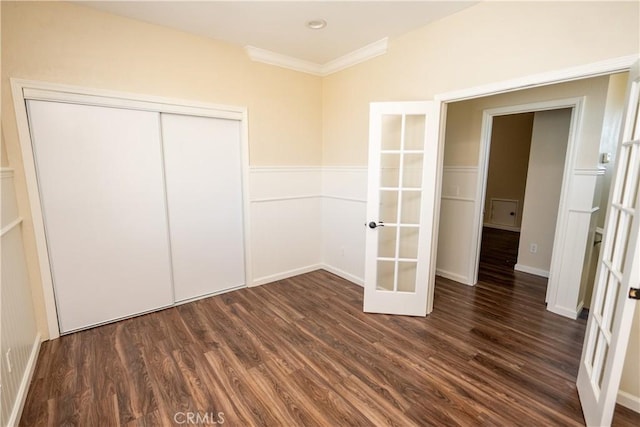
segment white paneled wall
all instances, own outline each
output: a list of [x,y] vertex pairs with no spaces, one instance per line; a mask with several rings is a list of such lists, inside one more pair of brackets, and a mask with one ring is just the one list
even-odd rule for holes
[[362,167],[252,167],[250,173],[251,229],[253,285],[259,285],[317,269],[324,268],[355,283],[362,284],[364,273],[364,229],[366,203],[367,169]]
[[473,286],[476,254],[469,244],[470,238],[477,230],[479,225],[475,214],[478,202],[476,198],[478,171],[477,167],[445,166],[443,170],[443,180],[436,269],[438,275]]
[[[357,284],[363,285],[365,252],[367,173],[367,167],[253,167],[250,175],[251,222],[253,285],[259,285],[319,268],[323,268]],[[477,167],[444,167],[442,206],[438,252],[437,274],[463,283],[472,284],[475,257],[468,243],[477,223],[474,219]]]
[[322,177],[323,213],[322,258],[325,269],[355,283],[362,285],[364,276],[365,247],[365,236],[367,180],[367,167],[324,167]]
[[3,168],[0,172],[2,197],[1,212],[1,273],[0,342],[1,356],[0,360],[1,398],[1,425],[16,425],[20,416],[39,349],[40,337],[37,332],[24,254],[22,235],[22,220],[18,215],[13,184],[13,172]]
[[567,202],[567,214],[565,218],[566,224],[563,231],[556,232],[555,239],[559,239],[560,244],[553,248],[560,251],[560,255],[552,260],[548,289],[548,310],[566,317],[576,319],[581,313],[584,303],[584,294],[581,289],[585,284],[593,243],[599,208],[596,204],[600,202],[593,197],[598,178],[604,175],[604,169],[576,169],[573,174],[570,183],[571,196]]
[[259,285],[321,268],[322,260],[321,248],[322,236],[322,169],[318,167],[252,167],[250,171],[250,180],[249,184],[250,200],[252,267],[253,279],[251,285]]

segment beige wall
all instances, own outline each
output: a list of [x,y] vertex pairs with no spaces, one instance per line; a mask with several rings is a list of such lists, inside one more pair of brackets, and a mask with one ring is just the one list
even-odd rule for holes
[[515,227],[521,227],[528,165],[534,113],[524,113],[493,117],[493,121],[485,201],[485,210],[484,223],[491,223],[491,198],[499,198],[519,201]]
[[[400,37],[391,40],[387,54],[327,77],[323,82],[323,163],[329,165],[366,165],[367,141],[368,103],[372,101],[429,99],[440,93],[593,62],[625,55],[636,54],[639,50],[638,37],[630,36],[637,34],[639,10],[638,2],[482,2],[477,5]],[[578,165],[582,167],[594,167],[600,141],[592,142],[579,154]],[[476,165],[477,156],[475,150],[469,150],[470,159],[451,159],[460,164]]]
[[321,161],[321,93],[322,83],[321,78],[250,61],[242,48],[155,25],[116,16],[73,4],[57,2],[3,2],[1,27],[2,123],[9,166],[16,169],[16,188],[21,214],[25,219],[24,228],[26,252],[40,331],[46,332],[42,291],[33,232],[9,83],[10,77],[161,96],[219,104],[247,106],[249,114],[250,159],[251,165],[319,165]]
[[8,167],[9,165],[6,150],[4,138],[4,133],[0,128],[0,167]]
[[[524,266],[548,272],[550,268],[564,168],[572,110],[567,108],[562,110],[541,111],[534,114],[529,165],[526,182],[526,190],[523,217],[519,245],[517,266]],[[530,253],[530,244],[536,244],[538,248],[536,253]]]
[[[599,77],[558,84],[469,100],[450,104],[447,111],[447,127],[446,131],[444,161],[445,165],[474,166],[478,165],[482,123],[483,111],[488,109],[561,99],[585,96],[586,100],[583,111],[583,117],[580,142],[577,155],[577,168],[594,168],[597,164],[601,139],[600,136],[607,96],[609,76]],[[450,118],[454,124],[449,126]]]

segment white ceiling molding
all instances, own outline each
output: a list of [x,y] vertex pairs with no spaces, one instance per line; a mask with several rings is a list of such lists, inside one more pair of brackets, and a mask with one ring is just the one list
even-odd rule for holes
[[388,45],[388,36],[380,40],[353,51],[334,60],[325,63],[322,67],[323,76],[328,75],[368,60],[386,53]]
[[254,61],[302,72],[315,75],[322,76],[322,65],[309,61],[307,61],[259,48],[252,46],[245,46],[245,49],[251,60]]
[[388,37],[380,40],[353,51],[336,59],[323,64],[319,64],[251,46],[244,46],[251,60],[319,76],[326,76],[384,54],[387,52],[388,44]]

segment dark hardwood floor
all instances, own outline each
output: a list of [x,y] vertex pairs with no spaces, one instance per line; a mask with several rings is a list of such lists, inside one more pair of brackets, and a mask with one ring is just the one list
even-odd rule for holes
[[[423,425],[559,426],[584,425],[574,384],[585,322],[566,319],[544,310],[545,280],[485,261],[478,287],[469,287],[438,277],[434,312],[426,318],[366,314],[362,312],[363,289],[325,271],[318,271],[256,288],[244,289],[44,342],[20,425],[134,426],[187,425],[188,418],[203,425],[213,425],[213,420],[234,426],[266,425],[270,426]],[[640,425],[640,415],[618,407],[613,425]]]

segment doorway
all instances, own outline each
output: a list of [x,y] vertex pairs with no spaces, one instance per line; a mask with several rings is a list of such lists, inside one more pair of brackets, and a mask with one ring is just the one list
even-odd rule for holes
[[[553,256],[551,265],[545,268],[526,261],[522,265],[536,268],[527,272],[549,274],[549,310],[575,320],[582,308],[581,290],[584,285],[585,256],[589,257],[592,241],[591,224],[597,220],[599,203],[593,197],[603,171],[597,160],[603,122],[603,113],[609,88],[609,75],[448,103],[443,152],[444,156],[441,191],[441,205],[436,270],[438,275],[472,286],[478,281],[478,262],[481,246],[482,227],[484,222],[486,175],[493,118],[504,115],[565,109],[571,109],[571,121],[564,165],[562,180],[556,226],[546,227],[556,245],[551,248],[532,247],[538,255]],[[527,244],[527,253],[531,253],[531,245]],[[542,186],[542,195],[547,189]],[[560,283],[562,291],[557,291]]]
[[481,248],[478,254],[476,272],[482,263],[509,269],[548,278],[551,264],[563,180],[571,125],[572,109],[562,108],[511,114],[491,115],[491,131],[487,146],[483,225],[480,230],[481,236]]

